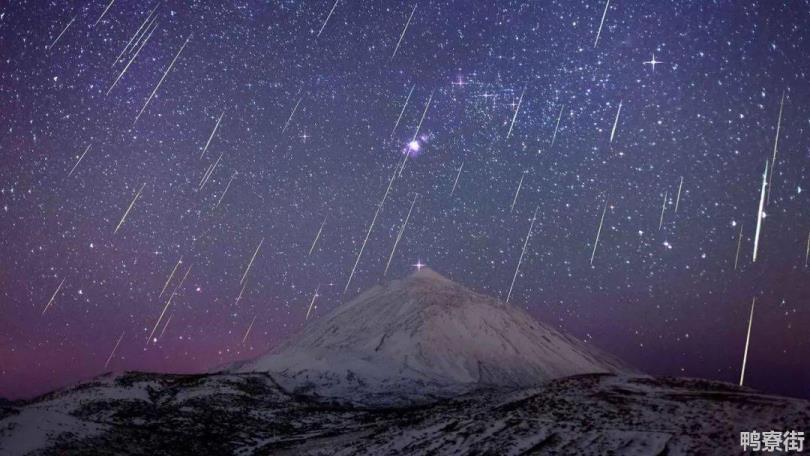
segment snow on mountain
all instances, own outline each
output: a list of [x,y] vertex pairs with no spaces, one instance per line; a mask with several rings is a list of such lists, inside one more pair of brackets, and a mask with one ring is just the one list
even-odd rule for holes
[[229,370],[239,372],[270,372],[286,388],[299,391],[311,391],[319,395],[365,402],[399,402],[450,396],[476,388],[499,387],[527,387],[550,380],[577,374],[631,372],[629,368],[613,357],[537,321],[521,309],[470,290],[425,267],[403,280],[397,280],[372,288],[323,317],[312,322],[285,343],[258,358],[231,366]]
[[189,375],[132,372],[105,376],[28,401],[0,401],[0,455],[102,454],[152,455],[157,454],[315,455],[552,454],[732,454],[740,452],[740,431],[805,431],[810,428],[810,402],[761,394],[735,385],[699,379],[657,378],[635,374],[614,358],[538,322],[519,309],[471,291],[426,269],[403,280],[375,287],[304,328],[302,332],[268,354],[217,373]]
[[99,379],[24,402],[0,403],[0,455],[220,455],[326,455],[563,454],[594,455],[605,454],[642,455],[741,454],[740,431],[805,431],[810,428],[810,401],[772,396],[726,383],[695,379],[638,377],[606,374],[588,374],[553,380],[539,386],[516,391],[483,390],[430,404],[392,408],[361,408],[349,405],[333,404],[285,392],[268,373],[182,375],[127,373]]

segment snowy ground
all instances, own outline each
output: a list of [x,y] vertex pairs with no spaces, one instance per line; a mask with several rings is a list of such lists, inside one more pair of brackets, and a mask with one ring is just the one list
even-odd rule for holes
[[726,454],[739,452],[739,432],[745,430],[810,430],[810,402],[764,395],[728,384],[691,379],[635,377],[594,374],[555,380],[539,387],[509,391],[483,391],[427,405],[393,408],[360,408],[288,393],[267,374],[170,375],[130,373],[97,381],[45,396],[32,402],[0,406],[0,454],[121,454],[144,455],[167,454],[229,454],[252,455],[278,454],[343,455],[366,454],[613,454]]

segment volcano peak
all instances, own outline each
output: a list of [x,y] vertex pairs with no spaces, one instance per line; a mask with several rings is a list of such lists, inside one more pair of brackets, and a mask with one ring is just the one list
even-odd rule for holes
[[309,324],[285,343],[258,358],[233,366],[239,372],[271,372],[287,388],[335,398],[355,398],[412,401],[421,398],[452,395],[478,388],[532,386],[548,380],[579,374],[631,371],[619,361],[595,348],[538,321],[522,310],[485,295],[474,292],[428,268],[424,267],[402,280],[395,280],[370,289]]

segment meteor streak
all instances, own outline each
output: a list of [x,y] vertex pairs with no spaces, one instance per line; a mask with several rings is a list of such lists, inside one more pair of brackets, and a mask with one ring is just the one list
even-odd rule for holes
[[405,220],[404,221],[398,233],[390,255],[385,268],[384,273],[384,277],[386,275],[393,257],[409,220],[409,218],[413,209],[418,194],[415,194]]
[[[427,102],[424,110],[411,141],[413,144],[417,139],[421,126],[430,106],[434,92],[432,92]],[[410,156],[411,152],[410,150],[407,150],[398,174],[400,177],[403,170],[409,156]]]
[[413,85],[409,92],[408,96],[407,96],[404,104],[396,122],[391,134],[391,138],[393,138],[397,128],[400,122],[406,108],[408,104],[410,98],[415,88],[415,85]]
[[757,223],[754,241],[753,258],[752,262],[756,262],[758,250],[759,240],[760,235],[764,209],[766,190],[768,170],[768,163],[766,159],[761,189],[760,201],[758,206]]
[[669,192],[665,191],[661,212],[659,224],[659,231],[661,230],[663,223],[664,214],[666,206],[668,193]]
[[87,147],[73,167],[68,174],[69,178],[75,170],[86,154],[90,149],[92,145],[93,144],[91,144],[87,146]]
[[151,27],[157,20],[157,16],[155,15],[144,30],[137,36],[136,36],[134,41],[128,52],[132,52],[132,50],[136,48],[144,37],[147,36],[147,32]]
[[745,371],[746,364],[751,332],[752,322],[756,298],[754,296],[752,303],[751,309],[749,317],[749,322],[747,331],[746,342],[742,364],[739,386],[743,386]]
[[212,169],[213,169],[214,163],[212,163],[206,170],[200,181],[199,185],[198,186],[198,190],[201,190],[203,185]]
[[417,128],[412,138],[412,141],[416,141],[423,122],[425,118],[429,108],[435,91],[432,91],[427,102],[424,110],[419,122],[417,126]]
[[138,114],[135,119],[135,123],[145,110],[149,103],[157,92],[160,87],[168,74],[186,46],[191,38],[193,34],[189,34],[189,35],[175,56],[159,81],[149,96]]
[[734,270],[737,270],[739,256],[741,244],[743,228],[742,222],[740,225],[740,229],[738,237],[738,244],[736,253],[735,257]]
[[534,215],[531,221],[529,229],[526,237],[524,243],[521,254],[519,258],[513,278],[508,292],[507,297],[505,302],[508,303],[511,296],[512,291],[524,256],[526,251],[529,239],[531,236],[533,228],[536,218],[539,207],[535,209]]
[[77,16],[74,16],[68,23],[64,28],[62,31],[50,45],[46,48],[50,51],[53,47],[59,40],[75,20]]
[[681,175],[680,183],[678,189],[675,207],[674,211],[676,214],[678,210],[681,193],[684,178]]
[[217,209],[221,203],[227,193],[232,182],[237,174],[238,173],[234,172],[228,182],[225,189],[219,199],[214,209]]
[[565,106],[563,105],[560,110],[553,135],[551,144],[550,148],[553,148],[553,146],[555,142],[557,134],[561,119]]
[[124,336],[125,332],[122,332],[121,336],[118,339],[114,347],[106,361],[104,366],[105,370],[107,368],[117,349]]
[[525,171],[524,171],[519,182],[513,201],[510,208],[510,213],[512,212],[517,201],[522,185],[522,183],[525,177],[526,173]]
[[245,282],[241,289],[239,294],[238,295],[234,304],[234,305],[238,305],[239,302],[242,298],[245,290],[248,283],[246,280]]
[[[166,311],[170,305],[174,297],[182,286],[190,271],[193,265],[192,263],[189,267],[181,279],[181,280],[170,295],[163,309],[150,334],[147,339],[147,345],[153,336]],[[165,324],[168,325],[168,322]],[[164,329],[165,332],[165,326]]]
[[388,60],[393,60],[393,59],[397,53],[404,36],[408,28],[415,11],[417,6],[417,4],[415,4],[402,32],[396,46],[394,51],[392,54],[391,58]]
[[161,297],[167,288],[177,269],[182,262],[182,255],[181,255],[178,261],[168,277],[159,295],[159,297]]
[[288,119],[285,123],[283,128],[281,132],[283,134],[286,130],[303,98],[302,96],[295,105]]
[[113,63],[112,67],[114,67],[122,57],[129,48],[135,38],[139,35],[141,31],[150,19],[160,4],[158,3],[149,13],[141,25],[132,36],[126,46],[122,50]]
[[333,6],[327,16],[322,26],[317,35],[319,38],[321,34],[327,24],[335,9],[339,1],[340,0],[336,0]]
[[198,190],[202,190],[209,180],[216,168],[224,154],[224,151],[213,164],[209,166],[207,171],[201,180]]
[[456,177],[451,191],[450,196],[452,196],[453,195],[458,183],[461,172],[463,168],[464,163],[462,162],[461,166],[460,166]]
[[605,20],[607,11],[609,6],[610,0],[607,0],[606,3],[597,33],[594,44],[594,48],[596,48],[600,37],[602,28]]
[[99,17],[94,24],[94,27],[99,23],[113,4],[114,4],[115,0],[111,0],[102,13]]
[[617,127],[622,106],[623,101],[620,101],[615,118],[610,137],[610,143],[612,143],[614,139]]
[[135,203],[140,196],[143,189],[146,183],[143,183],[142,185],[135,195],[131,203],[123,215],[121,219],[115,229],[113,234],[117,233],[117,232],[124,222]]
[[326,222],[327,218],[327,216],[325,216],[313,242],[309,251],[308,255],[311,255],[318,241]]
[[360,250],[358,253],[356,260],[352,269],[343,293],[346,293],[351,282],[368,240],[377,218],[381,210],[393,183],[394,180],[397,175],[397,170],[395,169],[392,175],[387,188],[380,203],[378,205],[372,220],[370,224]]
[[107,96],[127,71],[130,66],[134,61],[137,57],[142,48],[146,45],[149,40],[157,27],[156,23],[154,27],[151,27],[152,23],[150,25],[147,29],[151,28],[146,38],[140,45],[137,50],[134,54],[130,59],[118,76],[108,89],[104,96]]
[[777,150],[778,146],[778,141],[780,133],[782,115],[784,103],[785,94],[783,90],[781,99],[776,132],[774,140],[773,155],[771,162],[771,170],[770,175],[768,181],[768,188],[766,204],[770,202],[770,195],[772,188],[772,180],[776,165]]
[[602,229],[607,207],[607,198],[606,198],[602,216],[601,217],[600,222],[596,236],[593,249],[592,254],[590,261],[590,265],[592,265],[600,237],[601,231]]
[[173,313],[171,313],[163,327],[159,336],[158,335],[158,339],[162,339],[171,320],[173,316]]
[[262,238],[262,239],[258,245],[247,267],[246,268],[240,281],[240,285],[244,282],[247,275],[258,253],[260,248],[263,243],[264,238]]
[[805,268],[807,267],[808,263],[808,259],[810,256],[810,231],[808,234],[806,251],[805,262]]
[[208,148],[213,138],[216,133],[221,121],[225,111],[223,110],[216,123],[208,139],[200,156],[200,159],[202,159]]
[[319,286],[318,284],[314,293],[310,303],[306,314],[305,321],[309,319],[308,318],[312,309],[314,303],[319,295],[318,293],[320,284]]
[[246,341],[250,333],[253,326],[258,315],[257,313],[253,318],[242,340],[242,344],[244,344]]
[[520,107],[522,103],[523,97],[525,93],[526,88],[524,85],[523,91],[522,91],[515,109],[508,133],[507,134],[507,139],[510,137],[515,121],[520,109]]
[[46,305],[42,313],[43,316],[53,302],[55,298],[61,289],[64,283],[66,278],[63,278],[62,280],[54,292],[52,296]]

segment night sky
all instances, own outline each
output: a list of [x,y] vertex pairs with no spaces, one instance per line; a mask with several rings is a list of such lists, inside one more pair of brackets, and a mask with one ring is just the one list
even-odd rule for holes
[[[315,289],[319,291],[309,318],[314,320],[371,285],[407,275],[421,263],[475,290],[506,299],[535,211],[537,216],[508,302],[652,374],[696,376],[738,382],[752,298],[757,297],[745,384],[770,392],[810,398],[810,273],[805,258],[810,222],[809,6],[803,2],[680,2],[612,0],[605,12],[605,0],[538,2],[323,0],[258,2],[113,1],[77,2],[14,1],[0,7],[0,397],[28,397],[112,370],[199,371],[266,351],[303,326]],[[751,262],[765,162],[770,178],[756,263]],[[415,195],[416,199],[385,278],[382,274]],[[373,219],[374,224],[347,291],[343,292]],[[772,162],[783,93],[784,97],[776,161]],[[604,221],[595,253],[594,244],[606,202]]]

